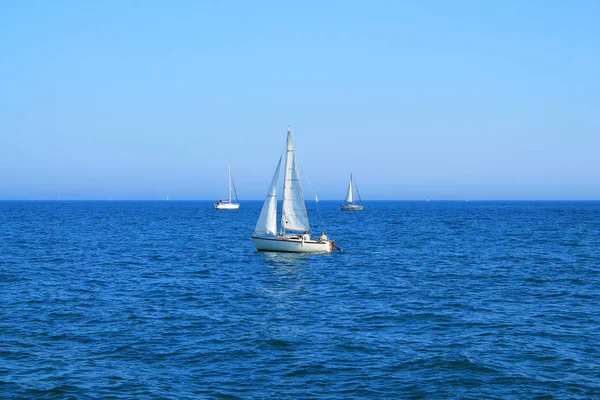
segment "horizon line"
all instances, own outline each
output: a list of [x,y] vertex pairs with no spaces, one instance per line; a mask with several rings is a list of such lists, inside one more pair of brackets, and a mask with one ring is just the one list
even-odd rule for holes
[[[534,198],[530,199],[368,199],[362,200],[368,202],[381,202],[385,201],[412,202],[490,202],[507,201],[511,202],[526,201],[592,201],[590,202],[600,201],[600,199],[537,199]],[[144,199],[139,199],[0,199],[0,202],[9,202],[13,201],[34,202],[38,201],[51,202],[122,202],[137,201],[160,202],[214,202],[214,199]],[[238,200],[239,203],[244,202],[261,202],[265,199],[248,199],[244,200]],[[323,199],[319,199],[319,202],[343,202],[343,200]],[[309,199],[304,202],[317,202],[315,199]]]

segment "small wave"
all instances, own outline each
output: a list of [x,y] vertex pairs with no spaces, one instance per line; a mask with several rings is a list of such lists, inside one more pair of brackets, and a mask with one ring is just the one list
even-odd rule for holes
[[218,392],[214,394],[214,397],[219,399],[234,400],[242,399],[244,398],[231,394],[219,392]]
[[460,371],[468,371],[488,373],[499,373],[497,369],[490,367],[479,361],[475,361],[464,355],[460,355],[450,358],[437,355],[430,357],[422,358],[408,362],[407,364],[428,368],[433,368],[459,372]]
[[83,391],[75,386],[71,385],[63,384],[59,384],[61,385],[54,386],[47,389],[30,389],[24,392],[24,398],[56,398],[56,396],[68,396],[67,399],[76,399],[78,394],[80,396],[84,395]]
[[310,365],[304,365],[296,368],[289,372],[284,374],[284,376],[288,377],[307,376],[305,375],[321,374],[325,373],[329,370],[323,365],[319,364],[314,364]]
[[268,339],[261,342],[266,346],[277,349],[288,348],[292,346],[292,343],[282,339],[278,339],[272,338],[273,339]]

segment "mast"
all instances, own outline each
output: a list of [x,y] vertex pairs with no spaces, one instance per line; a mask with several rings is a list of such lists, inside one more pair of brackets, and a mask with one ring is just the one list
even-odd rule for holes
[[282,208],[281,229],[281,234],[285,234],[286,231],[306,232],[310,232],[310,225],[301,187],[294,149],[291,136],[291,126],[288,125],[287,136],[285,164]]
[[287,130],[286,149],[284,165],[283,189],[282,200],[282,207],[281,226],[280,230],[281,235],[285,235],[285,222],[286,218],[285,211],[285,206],[286,200],[289,200],[290,193],[288,180],[289,180],[291,173],[291,163],[293,155],[293,145],[291,141],[291,126],[287,125]]
[[356,190],[356,191],[358,198],[358,203],[361,204],[362,204],[362,200],[359,193],[358,189],[354,180],[353,179],[352,174],[351,177],[353,181],[353,185]]
[[231,166],[229,163],[228,168],[228,182],[229,196],[228,200],[230,205],[232,202],[232,193],[231,174]]
[[350,187],[349,191],[350,195],[350,203],[353,204],[354,204],[354,184],[353,175],[351,172],[350,183]]

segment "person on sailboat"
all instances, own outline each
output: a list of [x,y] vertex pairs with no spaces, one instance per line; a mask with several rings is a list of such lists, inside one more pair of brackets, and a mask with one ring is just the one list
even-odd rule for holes
[[324,242],[328,241],[328,238],[325,232],[323,231],[322,230],[320,237],[319,236],[319,241],[324,241]]
[[304,231],[303,236],[302,234],[302,239],[305,240],[310,240],[310,236],[308,232],[309,231]]

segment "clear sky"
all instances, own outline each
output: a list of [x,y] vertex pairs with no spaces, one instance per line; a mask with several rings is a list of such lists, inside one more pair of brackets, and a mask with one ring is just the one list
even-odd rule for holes
[[162,199],[213,199],[226,196],[227,164],[231,163],[240,199],[263,199],[285,141],[286,124],[292,124],[306,198],[342,199],[352,171],[364,199],[600,199],[600,1],[525,1],[250,1],[23,1],[0,2],[0,199]]

